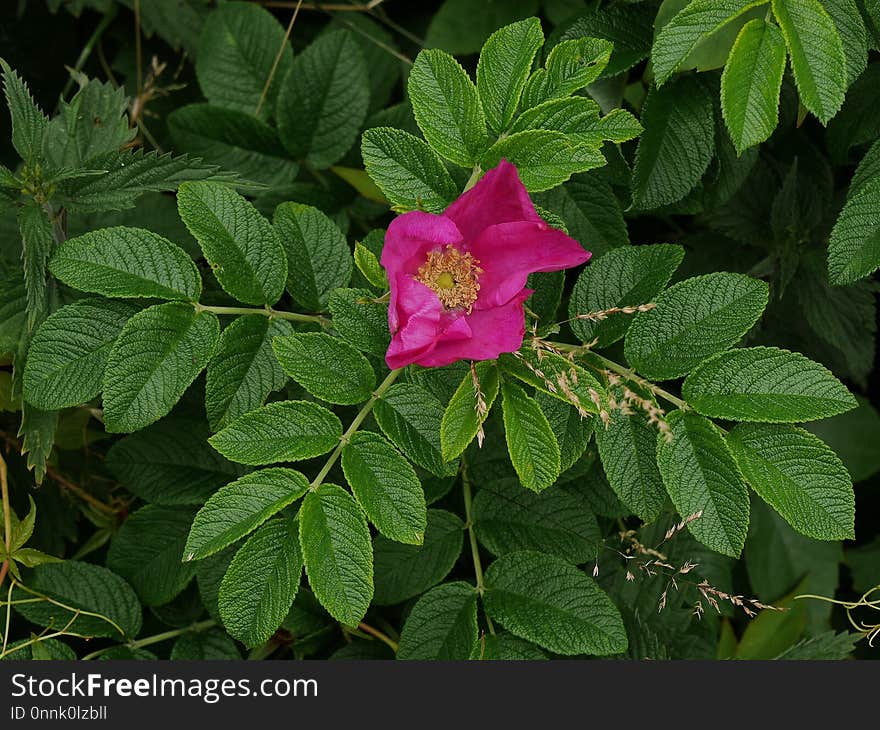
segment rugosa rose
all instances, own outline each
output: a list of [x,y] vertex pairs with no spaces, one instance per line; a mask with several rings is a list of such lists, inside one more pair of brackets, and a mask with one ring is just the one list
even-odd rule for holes
[[487,172],[479,182],[450,205],[441,216],[414,210],[395,219],[387,230],[381,262],[387,271],[390,285],[389,327],[393,336],[385,358],[392,370],[414,363],[423,366],[441,366],[460,360],[488,360],[520,348],[525,334],[523,303],[533,291],[525,287],[529,273],[566,269],[586,262],[591,254],[576,241],[549,225],[538,215],[513,165],[503,159],[498,166]]

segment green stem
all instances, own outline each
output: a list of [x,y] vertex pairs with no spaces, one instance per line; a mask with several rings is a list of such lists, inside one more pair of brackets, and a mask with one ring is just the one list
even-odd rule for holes
[[481,177],[482,177],[483,171],[480,165],[475,165],[473,169],[472,173],[463,190],[463,192],[466,192],[474,187]]
[[633,382],[647,389],[657,396],[681,409],[687,409],[688,405],[685,401],[662,388],[640,377],[632,370],[589,349],[583,345],[573,345],[568,343],[548,342],[553,347],[563,351],[586,355],[590,359],[597,361],[601,364],[602,368],[597,367],[591,363],[587,363],[598,370],[605,369],[610,370]]
[[344,447],[350,441],[351,437],[359,428],[372,410],[375,404],[394,382],[403,370],[399,369],[390,371],[388,375],[373,393],[371,397],[362,407],[340,439],[339,443],[330,455],[322,468],[310,485],[310,490],[315,491],[323,482],[332,467],[339,458]]
[[316,323],[325,328],[329,326],[330,322],[329,318],[319,315],[305,314],[276,310],[268,307],[264,308],[231,307],[225,306],[210,306],[197,303],[195,306],[198,311],[206,311],[221,315],[252,315],[252,314],[298,322],[309,322]]
[[83,48],[63,89],[60,95],[56,110],[57,111],[74,82],[74,74],[81,71],[86,62],[103,34],[110,24],[115,19],[118,9],[118,5],[112,4],[102,18]]
[[[194,623],[189,626],[179,629],[171,630],[130,642],[124,645],[131,649],[136,649],[141,648],[168,640],[192,632],[199,632],[216,626],[217,622],[211,619]],[[81,657],[85,660],[93,659],[110,650],[116,647],[106,647]]]
[[359,630],[379,640],[388,646],[396,654],[399,647],[398,643],[379,630],[363,622],[358,625]]
[[[473,525],[472,488],[464,458],[461,460],[461,473],[466,522],[475,575],[477,592],[482,596],[485,590],[484,575],[481,560],[479,554],[479,548]],[[485,617],[490,634],[495,635],[495,628],[487,613]]]

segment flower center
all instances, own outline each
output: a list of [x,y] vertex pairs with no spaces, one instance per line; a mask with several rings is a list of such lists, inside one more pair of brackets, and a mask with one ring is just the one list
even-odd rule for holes
[[449,244],[443,251],[429,251],[426,261],[419,269],[415,278],[435,292],[445,309],[466,309],[469,313],[477,298],[480,286],[478,279],[483,270],[479,266],[479,261],[469,253],[463,253]]

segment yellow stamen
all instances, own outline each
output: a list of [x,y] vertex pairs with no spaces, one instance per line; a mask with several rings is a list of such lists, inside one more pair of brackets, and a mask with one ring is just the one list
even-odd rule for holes
[[425,262],[419,269],[416,279],[434,291],[446,309],[465,309],[470,312],[479,292],[478,278],[482,271],[477,260],[469,253],[462,253],[450,244],[442,251],[430,251]]

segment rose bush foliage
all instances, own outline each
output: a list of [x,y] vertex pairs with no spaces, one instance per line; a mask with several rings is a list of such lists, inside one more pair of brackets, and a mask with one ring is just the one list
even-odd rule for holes
[[0,172],[0,312],[3,508],[3,657],[530,659],[570,656],[649,658],[841,658],[868,650],[841,608],[795,597],[810,594],[854,600],[880,581],[876,489],[880,434],[874,366],[879,213],[878,11],[868,2],[586,2],[433,3],[303,11],[298,19],[255,3],[141,3],[136,53],[130,3],[88,0],[31,10],[8,27],[69,24],[73,13],[89,38],[67,85],[60,65],[47,85],[13,38],[1,68],[9,121]]

